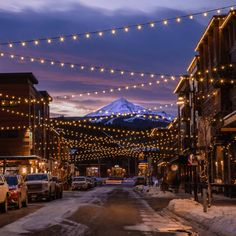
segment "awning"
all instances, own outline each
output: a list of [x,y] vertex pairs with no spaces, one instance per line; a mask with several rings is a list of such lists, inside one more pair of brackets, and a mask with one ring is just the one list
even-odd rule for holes
[[221,129],[222,132],[235,132],[236,130],[236,111],[233,111],[233,112],[223,118],[224,122],[224,124],[222,128]]
[[34,155],[29,155],[31,156],[0,156],[0,160],[8,160],[6,161],[10,160],[14,161],[15,160],[39,160],[43,159],[38,156]]

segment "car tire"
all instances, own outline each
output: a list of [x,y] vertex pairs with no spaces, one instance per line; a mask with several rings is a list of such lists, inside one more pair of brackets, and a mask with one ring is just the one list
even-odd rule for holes
[[52,199],[52,197],[51,190],[50,190],[46,199],[49,203]]
[[21,197],[19,194],[18,198],[18,202],[16,207],[17,209],[21,209],[22,208],[22,204]]
[[28,205],[28,197],[27,195],[24,202],[22,202],[22,206],[25,207],[29,206]]
[[8,203],[7,196],[5,200],[0,206],[0,210],[2,213],[6,213],[8,210]]

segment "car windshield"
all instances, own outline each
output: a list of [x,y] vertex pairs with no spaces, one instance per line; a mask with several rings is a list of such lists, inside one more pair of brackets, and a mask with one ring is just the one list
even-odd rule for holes
[[5,177],[8,185],[10,186],[14,186],[18,184],[18,181],[16,176],[7,176]]
[[85,178],[81,177],[77,177],[72,179],[74,180],[72,181],[85,181]]
[[26,181],[31,181],[44,180],[48,180],[48,176],[45,174],[36,174],[34,175],[27,175],[26,177]]

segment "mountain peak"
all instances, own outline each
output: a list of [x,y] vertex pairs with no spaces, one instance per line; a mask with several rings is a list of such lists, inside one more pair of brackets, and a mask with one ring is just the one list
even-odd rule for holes
[[124,103],[128,102],[128,100],[122,97],[123,98],[120,98],[112,102],[126,102]]
[[116,100],[115,100],[109,104],[94,112],[86,115],[88,117],[99,117],[115,115],[124,114],[136,114],[137,116],[146,114],[151,115],[159,116],[168,120],[170,120],[172,119],[171,115],[164,113],[166,112],[151,111],[139,105],[134,104],[130,102],[126,99],[122,97]]
[[88,114],[87,116],[93,117],[96,116],[108,116],[116,114],[131,113],[137,113],[145,109],[144,107],[137,105],[134,104],[130,102],[126,99],[122,97],[114,101],[100,109],[95,112]]

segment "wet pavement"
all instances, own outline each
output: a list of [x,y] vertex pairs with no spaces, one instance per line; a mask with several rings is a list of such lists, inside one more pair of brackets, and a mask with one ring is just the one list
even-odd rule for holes
[[[92,235],[103,236],[124,236],[128,235],[132,236],[147,235],[173,235],[184,236],[197,234],[191,234],[192,230],[191,226],[185,224],[177,220],[161,210],[168,203],[159,201],[161,205],[155,204],[159,211],[155,211],[148,203],[140,196],[133,191],[131,186],[103,186],[90,191],[80,192],[65,192],[64,198],[56,201],[30,204],[28,208],[10,211],[5,215],[0,215],[2,217],[11,218],[11,215],[15,215],[15,218],[5,222],[5,227],[1,223],[0,236],[8,235],[6,236],[17,235],[52,236],[68,235],[72,236],[83,235],[88,236]],[[26,213],[19,213],[23,210]]]

